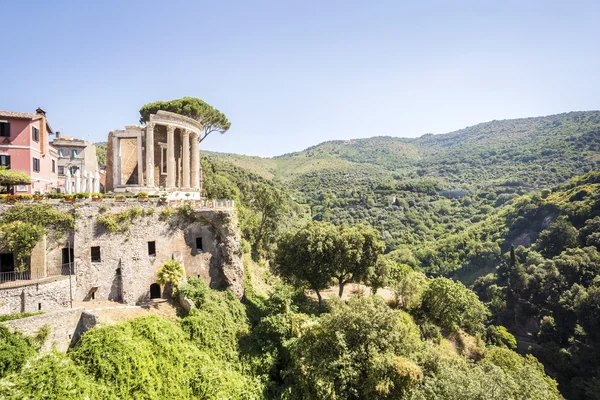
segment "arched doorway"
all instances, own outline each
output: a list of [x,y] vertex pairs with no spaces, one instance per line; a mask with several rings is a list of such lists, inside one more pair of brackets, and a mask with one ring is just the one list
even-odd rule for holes
[[161,290],[160,285],[156,284],[158,283],[152,283],[150,287],[150,298],[153,299],[161,298]]

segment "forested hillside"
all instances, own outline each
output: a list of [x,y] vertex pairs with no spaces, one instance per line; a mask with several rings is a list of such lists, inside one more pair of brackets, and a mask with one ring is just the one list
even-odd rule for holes
[[312,218],[338,224],[363,222],[375,227],[382,233],[389,251],[438,239],[445,235],[463,231],[509,200],[532,190],[547,188],[589,171],[600,164],[600,111],[569,113],[543,117],[488,122],[443,135],[425,135],[415,139],[386,137],[326,142],[300,152],[267,159],[228,154],[210,153],[210,157],[217,158],[249,170],[267,179],[284,183],[298,203],[310,206]]

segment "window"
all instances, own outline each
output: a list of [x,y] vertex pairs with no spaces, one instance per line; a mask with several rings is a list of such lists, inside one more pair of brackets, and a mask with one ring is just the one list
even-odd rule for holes
[[10,123],[5,121],[6,122],[0,122],[0,137],[10,137]]
[[58,174],[62,174],[60,175],[64,174],[64,166],[58,166]]
[[10,169],[10,164],[11,166],[10,159],[10,155],[0,155],[0,166],[2,166],[6,168],[6,169]]
[[40,172],[40,160],[37,158],[33,157],[33,171],[36,172]]
[[52,172],[55,173],[56,171],[56,161],[54,160],[52,160]]
[[64,149],[60,148],[58,151],[59,155],[59,157],[64,157]]
[[196,250],[199,251],[203,251],[202,237],[197,237],[196,240]]
[[32,139],[37,142],[39,142],[39,129],[36,127],[32,127]]
[[151,256],[155,256],[156,254],[156,245],[155,241],[149,241],[148,244],[148,255]]
[[162,145],[161,143],[161,173],[162,175],[166,175],[167,173],[167,150],[166,145]]
[[76,172],[76,171],[80,168],[76,166],[73,166],[69,167],[69,169],[71,173],[72,176],[74,176]]
[[93,246],[95,247],[91,247],[91,261],[94,262],[101,262],[101,256],[100,247],[98,246]]
[[76,149],[72,149],[71,152],[71,157],[72,159],[77,157],[78,153]]

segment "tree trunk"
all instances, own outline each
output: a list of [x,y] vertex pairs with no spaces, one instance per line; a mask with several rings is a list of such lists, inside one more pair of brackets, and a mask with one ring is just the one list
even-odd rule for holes
[[339,297],[342,298],[345,282],[344,282],[341,280],[339,280]]
[[320,290],[315,290],[316,293],[318,298],[319,307],[321,310],[323,306],[322,297],[319,291]]

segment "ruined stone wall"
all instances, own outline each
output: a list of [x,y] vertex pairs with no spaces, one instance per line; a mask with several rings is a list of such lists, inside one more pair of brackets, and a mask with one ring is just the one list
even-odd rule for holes
[[[58,277],[48,278],[37,283],[13,288],[0,289],[0,315],[10,313],[44,311],[67,307],[70,303],[69,286],[69,280],[68,276],[60,276]],[[75,281],[73,280],[73,287],[75,287]]]
[[[97,204],[90,203],[79,208],[78,228],[74,236],[77,283],[75,300],[110,300],[133,304],[150,299],[150,285],[156,282],[156,272],[163,263],[172,258],[181,258],[188,277],[195,276],[201,277],[212,287],[236,286],[233,290],[240,298],[243,294],[243,268],[241,264],[241,251],[234,220],[235,216],[234,212],[210,210],[196,212],[193,222],[174,213],[167,221],[159,213],[166,207],[157,207],[149,203],[114,205],[106,212],[113,213],[123,212],[133,206],[146,210],[153,209],[155,213],[136,218],[131,223],[128,232],[115,234],[109,232],[95,221],[100,214]],[[100,247],[101,262],[91,262],[91,247]],[[156,254],[151,256],[148,251],[148,242],[155,242]],[[196,249],[196,238],[202,238],[202,251]],[[224,224],[234,224],[229,229]],[[235,271],[229,271],[232,267]]]
[[[243,273],[242,254],[236,216],[233,210],[202,209],[189,216],[180,216],[176,211],[168,218],[161,217],[161,211],[167,209],[156,202],[140,203],[135,202],[117,203],[112,201],[96,203],[87,202],[75,203],[77,214],[75,231],[61,238],[55,239],[48,236],[45,259],[47,271],[53,274],[60,274],[62,263],[62,249],[71,243],[74,249],[75,274],[72,281],[73,301],[110,300],[133,304],[147,300],[150,295],[150,285],[156,282],[156,272],[163,263],[172,258],[182,259],[187,277],[201,277],[213,288],[230,288],[240,299],[243,295]],[[0,314],[26,311],[49,310],[68,306],[70,302],[68,275],[58,276],[30,283],[24,280],[25,286],[14,288],[0,289]],[[146,215],[134,218],[127,232],[113,234],[97,223],[98,217],[106,213],[121,213],[133,207],[141,208]],[[92,247],[100,247],[100,262],[91,262]],[[54,205],[60,210],[69,210],[75,206],[65,203]],[[148,246],[151,241],[155,243],[156,254],[150,256]],[[202,238],[202,250],[196,248],[197,238]]]
[[120,138],[121,172],[121,184],[130,185],[140,184],[138,177],[138,159],[137,138]]
[[41,349],[42,352],[51,351],[54,347],[59,351],[66,352],[70,346],[74,344],[84,332],[97,324],[98,320],[93,314],[84,311],[84,307],[79,307],[71,309],[61,310],[1,323],[10,329],[19,331],[28,336],[35,336],[42,328],[46,326],[50,329],[48,337]]

